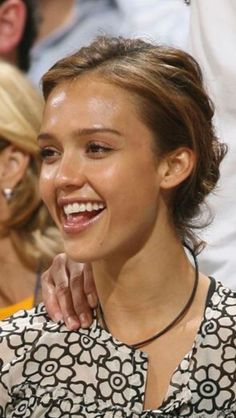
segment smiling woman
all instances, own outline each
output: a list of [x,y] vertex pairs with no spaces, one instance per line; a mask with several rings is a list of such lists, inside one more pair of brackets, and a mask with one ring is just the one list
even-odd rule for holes
[[[235,354],[235,295],[214,280],[199,273],[195,253],[202,244],[194,233],[194,228],[200,227],[197,217],[205,197],[215,188],[219,175],[219,165],[225,153],[225,147],[215,136],[212,124],[213,107],[203,88],[200,68],[194,59],[182,51],[150,44],[143,41],[118,38],[98,38],[94,43],[55,64],[43,78],[43,90],[46,102],[42,125],[38,140],[43,160],[40,178],[40,188],[43,199],[62,234],[67,255],[75,261],[91,263],[100,303],[89,329],[69,332],[63,324],[54,324],[48,318],[42,305],[32,311],[19,314],[2,324],[3,336],[1,346],[3,368],[1,376],[2,404],[2,416],[11,416],[17,408],[26,416],[63,417],[65,413],[78,417],[198,417],[218,417],[223,410],[233,414],[236,409],[235,395],[234,364],[230,361]],[[22,354],[21,348],[26,344],[18,337],[24,332],[30,342]],[[185,252],[184,245],[188,247],[194,258],[194,267]]]

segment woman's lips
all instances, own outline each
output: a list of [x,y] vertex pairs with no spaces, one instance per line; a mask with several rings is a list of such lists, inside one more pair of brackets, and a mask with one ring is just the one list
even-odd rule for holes
[[85,230],[90,226],[97,222],[101,216],[104,211],[105,208],[99,211],[85,212],[77,214],[71,214],[67,216],[66,217],[63,213],[62,218],[62,227],[64,232],[68,234],[76,234],[81,232]]

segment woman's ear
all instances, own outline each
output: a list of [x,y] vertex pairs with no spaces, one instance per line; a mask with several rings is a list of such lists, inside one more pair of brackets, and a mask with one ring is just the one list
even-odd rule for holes
[[174,188],[180,184],[189,177],[193,170],[195,165],[196,157],[194,151],[189,148],[185,147],[181,147],[165,156],[162,162],[162,180],[160,186],[161,188],[166,190]]
[[30,159],[30,155],[26,153],[12,145],[10,145],[1,152],[0,157],[0,170],[1,188],[10,188],[14,189],[18,183],[22,180],[26,172]]

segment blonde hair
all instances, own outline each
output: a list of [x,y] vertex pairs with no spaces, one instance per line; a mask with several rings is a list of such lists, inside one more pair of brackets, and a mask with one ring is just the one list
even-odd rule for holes
[[53,223],[47,210],[43,204],[39,195],[38,180],[40,168],[40,160],[36,138],[40,127],[43,105],[43,99],[39,93],[19,70],[7,63],[0,62],[0,149],[10,144],[14,144],[19,149],[30,155],[30,161],[25,176],[14,189],[12,198],[9,203],[10,215],[8,221],[1,225],[4,233],[9,235],[18,254],[23,263],[34,270],[41,268],[46,268],[55,254],[61,249],[59,234]]

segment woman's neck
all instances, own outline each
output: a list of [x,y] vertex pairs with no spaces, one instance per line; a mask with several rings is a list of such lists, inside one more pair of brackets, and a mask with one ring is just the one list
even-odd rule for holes
[[[186,303],[191,293],[194,283],[195,271],[188,259],[180,242],[176,238],[167,244],[163,241],[156,246],[142,250],[140,253],[118,265],[111,261],[100,261],[93,264],[93,269],[100,302],[108,326],[115,336],[131,344],[135,341],[139,341],[148,337],[157,330],[162,328],[178,314]],[[131,340],[127,341],[127,336]]]

